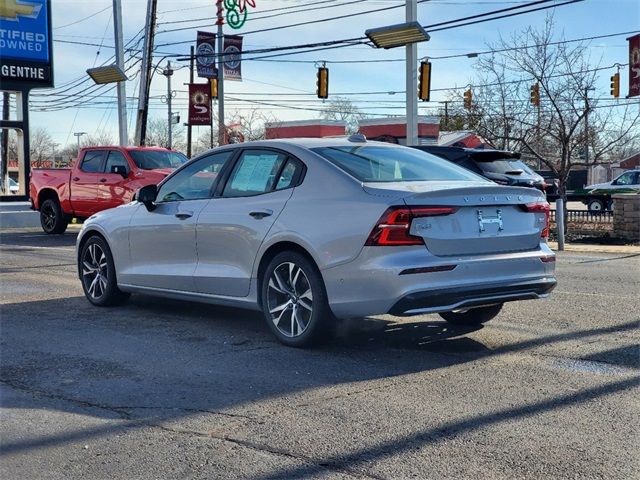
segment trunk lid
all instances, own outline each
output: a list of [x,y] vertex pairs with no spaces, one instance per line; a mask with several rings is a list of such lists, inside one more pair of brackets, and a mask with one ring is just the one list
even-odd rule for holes
[[391,197],[396,205],[402,202],[411,207],[426,206],[445,206],[454,207],[455,211],[449,215],[417,217],[412,220],[409,231],[410,235],[421,237],[430,252],[438,256],[472,255],[524,251],[537,248],[541,239],[541,230],[546,226],[546,216],[544,212],[528,212],[523,209],[523,205],[544,202],[544,197],[539,191],[529,188],[500,186],[487,182],[463,182],[424,182],[372,183],[363,185],[364,190],[371,195]]

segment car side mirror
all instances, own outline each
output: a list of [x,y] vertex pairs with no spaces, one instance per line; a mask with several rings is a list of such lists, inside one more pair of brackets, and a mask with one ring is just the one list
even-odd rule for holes
[[127,168],[123,165],[113,165],[112,164],[110,173],[115,174],[120,174],[123,178],[127,178],[128,176]]
[[144,204],[148,211],[153,211],[155,208],[155,201],[157,196],[158,190],[156,185],[148,185],[139,189],[136,195],[136,200]]

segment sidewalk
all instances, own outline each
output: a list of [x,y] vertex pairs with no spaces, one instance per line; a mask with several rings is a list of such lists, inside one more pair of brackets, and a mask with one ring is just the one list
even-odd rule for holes
[[[607,245],[593,244],[569,243],[565,242],[564,251],[569,252],[592,253],[624,254],[629,255],[640,254],[640,245]],[[549,247],[553,250],[557,252],[558,248],[557,242],[548,242]]]

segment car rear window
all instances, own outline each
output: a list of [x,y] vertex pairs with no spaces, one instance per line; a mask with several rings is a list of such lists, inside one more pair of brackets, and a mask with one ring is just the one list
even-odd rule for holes
[[361,182],[445,181],[486,181],[485,179],[467,170],[441,158],[419,150],[398,147],[360,146],[340,146],[336,147],[324,147],[311,149]]
[[481,161],[477,163],[482,170],[486,172],[495,173],[507,174],[511,172],[521,171],[529,175],[533,175],[535,173],[525,164],[519,160],[514,160],[506,159],[504,160],[497,160],[485,162]]
[[157,150],[130,150],[129,152],[134,161],[139,168],[147,170],[170,168],[177,168],[188,161],[187,157],[178,152]]

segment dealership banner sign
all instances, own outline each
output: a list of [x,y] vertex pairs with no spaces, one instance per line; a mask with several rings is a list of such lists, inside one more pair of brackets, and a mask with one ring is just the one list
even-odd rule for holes
[[213,33],[198,31],[197,36],[196,57],[197,73],[198,77],[207,78],[216,78],[217,76],[215,49],[215,45],[216,35]]
[[224,35],[224,76],[225,80],[242,81],[241,72],[241,61],[242,43],[243,37],[235,35]]
[[629,92],[628,97],[632,97],[640,95],[640,34],[635,35],[635,36],[628,38],[629,44]]
[[45,88],[53,86],[51,22],[51,0],[0,0],[0,80],[6,88],[26,89],[35,88]]
[[211,112],[210,89],[209,83],[203,84],[189,84],[189,93],[188,124],[192,126],[198,126],[211,125]]

